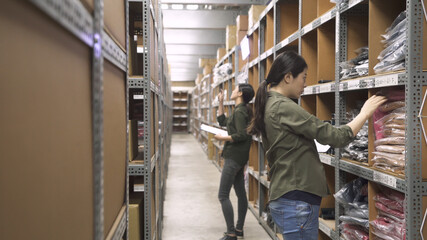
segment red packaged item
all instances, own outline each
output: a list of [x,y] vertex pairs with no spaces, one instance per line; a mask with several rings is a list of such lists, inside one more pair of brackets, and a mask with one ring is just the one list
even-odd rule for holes
[[341,234],[343,235],[344,239],[349,240],[368,240],[369,238],[369,233],[365,231],[361,228],[359,226],[343,222],[340,226],[341,230]]
[[385,212],[386,213],[390,214],[398,218],[403,219],[405,218],[405,216],[403,212],[400,212],[389,208],[383,204],[379,202],[376,202],[375,204],[376,208],[380,210]]
[[374,201],[379,202],[391,209],[403,213],[404,211],[403,205],[403,201],[398,201],[388,198],[385,194],[381,193],[379,193],[374,197]]
[[372,233],[377,236],[384,239],[389,240],[401,240],[406,238],[406,231],[402,224],[397,223],[392,220],[388,218],[382,217],[378,217],[378,218],[370,222],[372,227]]
[[396,109],[401,108],[405,106],[405,102],[403,101],[396,101],[392,102],[387,102],[380,106],[379,109],[383,112],[387,112],[392,111]]

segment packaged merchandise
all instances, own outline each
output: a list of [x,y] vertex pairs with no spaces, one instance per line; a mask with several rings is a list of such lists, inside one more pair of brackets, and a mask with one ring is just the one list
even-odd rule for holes
[[388,153],[405,154],[405,146],[399,145],[380,145],[375,147],[376,151],[381,152]]
[[405,198],[404,194],[401,193],[388,188],[382,187],[381,192],[374,196],[375,206],[378,211],[378,215],[376,219],[370,222],[371,227],[372,227],[371,231],[374,235],[380,239],[395,240],[400,240],[406,238],[405,219],[404,210]]
[[368,240],[369,238],[369,234],[365,229],[358,227],[360,226],[350,224],[346,222],[344,222],[340,224],[341,233],[345,240]]
[[369,52],[369,48],[367,47],[361,47],[354,52],[358,54],[358,56],[348,61],[340,63],[340,79],[343,80],[368,75],[369,60],[368,58]]
[[216,85],[217,84],[221,82],[225,79],[231,76],[232,72],[232,64],[230,63],[226,63],[220,66],[221,67],[215,68],[213,70],[213,81]]
[[383,40],[381,42],[384,44],[385,48],[378,56],[379,62],[374,68],[375,73],[382,73],[392,71],[396,71],[401,70],[405,68],[405,44],[407,36],[406,33],[406,11],[403,11],[398,15],[389,28],[386,29],[386,33],[382,36]]
[[400,108],[404,108],[405,106],[405,102],[403,101],[394,101],[392,102],[387,102],[379,107],[380,111],[385,112],[389,112]]
[[[358,133],[353,141],[347,146],[343,149],[343,152],[342,157],[345,158],[361,162],[367,163],[368,161],[368,133],[369,125],[368,127],[368,122],[367,120]],[[354,109],[348,112],[347,113],[347,121],[349,122],[355,118],[359,113],[361,111],[358,109]],[[360,103],[360,107],[362,106]]]

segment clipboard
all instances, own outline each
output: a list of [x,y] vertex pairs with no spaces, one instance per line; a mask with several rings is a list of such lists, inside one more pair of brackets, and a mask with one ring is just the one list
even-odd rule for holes
[[213,127],[203,124],[201,124],[201,130],[206,131],[213,134],[218,135],[224,136],[228,136],[228,132],[224,130],[217,128]]

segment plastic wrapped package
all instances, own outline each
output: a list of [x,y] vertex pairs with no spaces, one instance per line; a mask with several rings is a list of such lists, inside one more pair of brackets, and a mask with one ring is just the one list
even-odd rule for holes
[[385,171],[392,172],[397,174],[404,175],[404,171],[405,171],[404,167],[402,167],[392,166],[387,163],[377,162],[376,161],[373,165],[374,168],[377,168]]
[[367,230],[356,225],[351,224],[347,222],[344,222],[340,224],[341,233],[345,240],[368,240],[369,238],[369,233],[366,231]]
[[399,200],[396,200],[392,199],[383,193],[379,193],[375,196],[374,197],[374,201],[379,202],[391,209],[394,210],[404,213],[404,202]]
[[391,112],[375,122],[377,124],[381,125],[392,124],[405,125],[406,114],[404,113],[395,112]]
[[367,47],[361,47],[354,52],[358,54],[355,58],[348,60],[350,61],[342,62],[340,64],[340,76],[341,80],[343,80],[358,77],[367,75],[369,70],[368,68],[369,66],[369,61],[368,57],[369,53],[369,48]]
[[387,102],[383,104],[379,107],[380,111],[385,112],[389,112],[400,108],[404,108],[405,106],[405,102],[403,101],[394,101],[390,102]]
[[405,219],[400,218],[392,215],[392,214],[379,210],[378,211],[378,216],[381,217],[389,218],[391,220],[399,224],[405,225],[403,224],[405,224]]
[[383,126],[385,127],[383,128],[390,128],[394,129],[405,130],[406,126],[407,125],[393,124],[387,124]]
[[362,202],[367,202],[367,180],[362,178],[358,178],[349,183],[348,183],[336,193],[334,195],[335,198],[338,202],[347,206],[351,203]]
[[368,206],[366,203],[366,207],[360,208],[352,208],[354,207],[349,208],[345,208],[344,213],[347,216],[359,218],[366,219],[370,218],[369,217],[369,211]]
[[377,209],[383,211],[383,212],[391,215],[396,217],[400,219],[404,219],[405,218],[405,214],[402,212],[392,209],[389,208],[385,205],[380,202],[376,202],[375,205]]
[[387,138],[383,138],[375,141],[374,144],[375,146],[384,145],[405,145],[405,137],[389,137]]
[[383,136],[388,137],[405,137],[405,135],[406,131],[401,129],[393,128],[383,128]]
[[384,239],[391,240],[398,240],[405,239],[406,231],[403,224],[395,222],[388,218],[384,217],[378,217],[378,218],[370,222],[372,227],[372,233],[377,236]]
[[220,66],[221,67],[215,68],[213,70],[213,82],[217,84],[230,76],[231,76],[232,72],[232,64],[230,63],[226,63]]
[[369,219],[358,218],[344,215],[345,216],[340,216],[340,221],[346,222],[348,223],[357,225],[362,227],[368,230],[369,226]]
[[374,68],[375,73],[382,73],[391,71],[395,71],[399,70],[404,69],[405,65],[405,44],[407,36],[406,35],[406,12],[401,12],[396,18],[393,22],[391,26],[387,29],[385,34],[382,35],[383,39],[382,42],[385,46],[385,49],[378,55],[379,62]]
[[376,148],[375,148],[377,152],[393,153],[398,154],[405,154],[405,146],[399,145],[378,145],[380,146],[376,146]]
[[374,156],[380,159],[385,159],[389,162],[394,164],[391,165],[396,166],[404,166],[405,164],[405,155],[401,154],[390,153],[382,152],[373,152]]
[[[353,160],[367,163],[368,161],[368,141],[369,141],[368,137],[368,133],[369,127],[368,122],[365,122],[361,129],[358,133],[353,141],[343,149],[343,152],[342,157]],[[346,113],[348,122],[352,120],[359,114],[360,110],[356,109],[354,109]]]

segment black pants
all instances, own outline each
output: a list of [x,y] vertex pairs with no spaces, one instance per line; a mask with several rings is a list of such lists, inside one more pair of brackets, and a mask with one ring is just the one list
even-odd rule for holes
[[248,202],[245,189],[244,176],[244,168],[231,159],[225,159],[225,163],[222,172],[221,177],[218,197],[221,204],[223,212],[227,227],[227,233],[235,233],[234,220],[234,216],[233,207],[229,198],[230,191],[232,186],[234,185],[235,192],[238,198],[238,218],[236,228],[240,230],[243,230],[244,223],[247,211],[248,206]]

